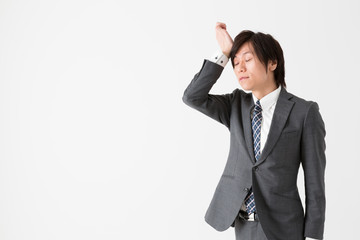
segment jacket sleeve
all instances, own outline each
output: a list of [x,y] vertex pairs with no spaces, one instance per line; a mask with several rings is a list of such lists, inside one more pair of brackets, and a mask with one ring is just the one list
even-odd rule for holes
[[305,213],[304,236],[306,237],[318,239],[323,239],[325,216],[325,208],[326,204],[325,193],[325,180],[324,180],[326,160],[325,151],[326,147],[325,138],[326,132],[324,123],[319,111],[319,107],[316,102],[312,102],[309,107],[304,123],[301,144],[301,154],[302,166],[304,171],[305,193]]
[[208,116],[230,128],[231,102],[234,96],[236,89],[231,93],[219,95],[209,94],[210,90],[220,76],[224,68],[218,64],[212,62],[208,60],[204,60],[201,70],[196,74],[184,92],[182,99],[184,103]]

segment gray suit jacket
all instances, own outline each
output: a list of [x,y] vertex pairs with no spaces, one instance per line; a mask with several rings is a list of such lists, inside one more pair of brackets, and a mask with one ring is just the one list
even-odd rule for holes
[[[323,238],[325,215],[325,188],[324,177],[326,160],[325,153],[325,126],[319,111],[318,103],[311,101],[307,101],[288,92],[282,87],[275,109],[267,140],[259,160],[255,162],[253,146],[251,123],[251,111],[254,106],[252,94],[236,88],[232,93],[220,95],[209,94],[210,90],[220,76],[224,68],[219,65],[205,59],[201,69],[195,76],[184,92],[183,99],[184,103],[223,124],[229,129],[231,138],[229,153],[225,167],[205,216],[205,221],[218,231],[223,231],[232,226],[248,191],[252,186],[256,205],[257,212],[265,234],[269,240],[299,240],[308,237],[319,239]],[[297,177],[300,163],[304,171],[306,200],[305,205],[305,212],[297,189]]]

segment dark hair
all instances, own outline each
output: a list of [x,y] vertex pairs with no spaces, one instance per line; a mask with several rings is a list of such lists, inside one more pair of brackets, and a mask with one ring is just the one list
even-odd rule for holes
[[277,40],[276,40],[269,34],[265,34],[261,32],[254,33],[253,31],[248,30],[244,30],[235,37],[233,45],[230,54],[231,62],[234,69],[234,59],[235,55],[244,43],[250,43],[254,49],[256,55],[261,62],[265,67],[267,73],[267,67],[269,60],[276,61],[278,65],[274,71],[274,76],[277,87],[280,85],[286,89],[285,77],[285,73],[284,60],[283,52],[281,47]]

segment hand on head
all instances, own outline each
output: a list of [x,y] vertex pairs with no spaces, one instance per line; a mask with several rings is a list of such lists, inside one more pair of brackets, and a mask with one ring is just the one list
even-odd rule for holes
[[230,56],[230,52],[233,45],[233,40],[229,34],[226,29],[226,25],[225,23],[217,22],[216,25],[215,29],[216,31],[216,38],[219,45],[224,55],[225,55],[228,57]]

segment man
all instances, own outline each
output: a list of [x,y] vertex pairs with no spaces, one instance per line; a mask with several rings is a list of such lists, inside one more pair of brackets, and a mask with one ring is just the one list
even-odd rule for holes
[[[184,92],[183,100],[186,104],[223,124],[229,129],[231,137],[229,154],[225,168],[205,216],[206,222],[219,231],[224,231],[231,226],[235,228],[236,239],[251,240],[288,240],[323,239],[325,215],[325,186],[324,179],[326,159],[325,154],[325,126],[317,102],[307,101],[286,91],[283,51],[279,44],[271,35],[244,30],[233,41],[227,31],[225,23],[216,23],[216,37],[222,52],[210,60],[204,60],[201,70],[195,76]],[[236,89],[231,93],[220,95],[209,94],[210,90],[220,76],[230,57],[236,77],[243,90]],[[304,171],[305,189],[305,212],[297,189],[297,177],[300,163]],[[244,90],[252,92],[247,94]]]

